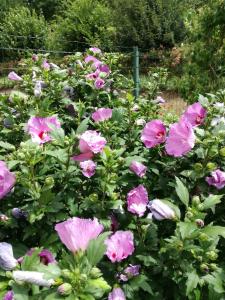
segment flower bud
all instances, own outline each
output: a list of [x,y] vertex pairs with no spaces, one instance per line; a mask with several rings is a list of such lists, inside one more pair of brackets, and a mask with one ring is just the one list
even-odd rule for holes
[[199,204],[200,204],[200,197],[198,196],[194,196],[192,199],[192,204],[196,206]]
[[208,235],[204,234],[206,233],[202,233],[199,235],[199,239],[202,241],[208,241],[209,239]]
[[59,295],[66,296],[70,295],[72,291],[72,287],[71,284],[68,283],[64,283],[62,284],[58,287],[57,291]]
[[50,176],[48,177],[46,177],[45,180],[45,185],[49,186],[53,186],[54,184],[54,178]]
[[215,164],[211,162],[207,163],[206,167],[208,171],[212,171],[216,169],[217,168],[216,164]]
[[26,271],[13,271],[13,278],[15,281],[19,281],[34,284],[40,286],[46,287],[50,287],[54,282],[54,280],[52,279],[44,279],[44,273],[40,272]]
[[166,204],[161,201],[162,200],[156,199],[154,200],[149,202],[149,209],[150,209],[152,213],[154,218],[158,220],[168,219],[172,219],[175,218],[175,214],[173,210]]
[[90,275],[92,279],[95,279],[100,277],[101,276],[101,272],[100,269],[96,268],[98,267],[93,267],[90,272]]
[[200,270],[203,272],[208,273],[209,271],[209,267],[205,264],[204,263],[200,265]]
[[220,156],[225,157],[225,147],[224,147],[220,149],[219,152]]
[[200,172],[203,168],[202,164],[200,163],[195,163],[194,165],[194,169],[196,172]]
[[203,226],[204,228],[204,221],[201,219],[196,219],[195,221],[198,227],[202,228]]
[[17,260],[14,258],[13,253],[12,245],[5,242],[1,242],[3,243],[0,243],[0,268],[7,271],[14,269],[17,265]]
[[28,214],[28,213],[24,211],[19,208],[13,208],[12,211],[12,216],[16,218],[17,219],[27,218]]
[[73,275],[72,272],[71,272],[67,269],[63,269],[62,272],[62,276],[65,278],[70,278],[68,279],[72,278]]
[[210,265],[210,269],[214,271],[217,270],[217,265],[215,263],[211,263]]
[[193,214],[192,212],[188,211],[185,216],[187,217],[185,218],[192,219],[194,215]]
[[0,222],[7,222],[9,219],[6,215],[2,214],[0,216]]
[[98,195],[94,193],[90,195],[89,198],[90,200],[94,202],[98,200]]
[[218,254],[214,251],[209,251],[207,252],[206,253],[206,257],[211,260],[213,261],[217,259],[218,258]]

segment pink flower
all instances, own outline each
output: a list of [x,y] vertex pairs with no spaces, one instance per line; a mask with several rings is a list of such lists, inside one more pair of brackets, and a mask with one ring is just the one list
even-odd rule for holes
[[48,117],[44,118],[40,117],[31,117],[28,122],[27,125],[27,130],[31,136],[33,142],[35,142],[39,144],[42,144],[47,142],[51,140],[51,137],[47,134],[53,130],[48,126],[53,126],[56,128],[60,128],[60,123],[56,117],[54,116],[52,117]]
[[105,83],[105,81],[103,79],[99,78],[96,79],[94,84],[96,89],[102,89],[104,87]]
[[122,289],[120,288],[114,288],[110,294],[109,293],[108,300],[126,300],[126,298],[124,293]]
[[5,163],[6,162],[0,161],[0,199],[2,199],[5,195],[9,193],[12,188],[15,184],[16,179],[14,174],[11,172],[10,172]]
[[193,126],[197,126],[202,124],[203,123],[205,118],[207,114],[207,111],[202,106],[199,102],[197,102],[189,106],[188,107],[186,111],[185,111],[181,118],[181,120],[188,122]]
[[110,69],[108,65],[104,64],[101,64],[98,68],[100,72],[108,74],[110,73]]
[[187,153],[194,147],[195,143],[195,135],[191,124],[186,122],[180,121],[180,122],[172,124],[169,131],[169,135],[166,142],[166,150],[167,154],[172,155],[170,156],[180,157],[186,154]]
[[218,189],[222,189],[225,185],[225,172],[222,171],[218,169],[212,172],[211,173],[212,176],[210,177],[206,177],[206,180],[209,185],[213,185],[214,186]]
[[157,98],[151,102],[158,104],[162,104],[165,103],[165,98],[164,100],[161,96],[157,96]]
[[42,66],[45,70],[49,70],[50,69],[50,65],[47,61],[46,59],[45,59],[42,64]]
[[86,152],[88,153],[84,153],[77,155],[76,155],[71,158],[72,160],[82,162],[90,159],[94,157],[92,156],[94,156],[92,152]]
[[100,108],[93,113],[92,114],[92,119],[96,122],[104,121],[110,119],[112,116],[112,109],[108,108]]
[[100,61],[95,57],[91,55],[87,55],[89,56],[86,56],[84,60],[86,62],[84,63],[95,62],[93,63],[98,62]]
[[10,80],[17,81],[22,81],[23,80],[19,75],[14,72],[10,72],[8,75],[8,79]]
[[39,254],[40,260],[44,265],[47,265],[51,263],[56,263],[56,261],[52,253],[47,249],[43,249]]
[[140,217],[142,217],[144,214],[146,210],[148,201],[148,195],[147,191],[143,185],[139,185],[139,186],[133,189],[128,193],[127,197],[128,211],[134,214],[136,214]]
[[95,47],[92,47],[88,49],[94,53],[98,53],[96,54],[101,53],[101,50],[99,48]]
[[148,148],[152,148],[164,142],[166,138],[166,128],[162,121],[158,120],[155,120],[148,122],[145,126],[142,132],[141,139],[141,140],[145,145]]
[[14,300],[15,298],[14,299],[14,295],[13,291],[9,291],[4,295],[3,300]]
[[132,161],[132,162],[129,168],[130,168],[130,170],[134,172],[137,176],[141,177],[145,176],[146,170],[147,172],[147,167],[143,164],[139,162],[135,161]]
[[93,176],[95,173],[96,168],[96,164],[91,160],[87,160],[87,161],[80,162],[80,167],[82,168],[82,172],[84,176],[89,178]]
[[169,219],[173,219],[175,217],[175,213],[168,205],[164,203],[160,200],[159,199],[155,199],[149,202],[149,209],[151,210],[153,217],[157,220]]
[[37,60],[39,59],[37,54],[33,54],[32,56],[32,60],[35,62],[39,61]]
[[93,152],[93,153],[97,153],[102,152],[104,147],[105,147],[106,141],[107,140],[103,137],[101,137],[100,133],[97,132],[92,130],[86,130],[81,136],[79,142],[79,148],[82,153]]
[[97,238],[99,234],[103,231],[104,227],[100,224],[96,218],[94,218],[94,220],[89,219],[85,219],[74,217],[72,218],[67,220],[63,222],[56,224],[55,229],[57,232],[63,244],[72,252],[78,252],[76,251],[81,250],[85,251],[87,249],[89,242],[93,239]]
[[86,77],[86,79],[92,80],[96,80],[98,77],[100,73],[97,69],[94,73],[87,74],[85,77]]
[[114,262],[119,262],[126,258],[134,252],[134,248],[133,233],[130,231],[118,231],[115,233],[109,238],[105,241],[107,248],[106,254],[111,261]]

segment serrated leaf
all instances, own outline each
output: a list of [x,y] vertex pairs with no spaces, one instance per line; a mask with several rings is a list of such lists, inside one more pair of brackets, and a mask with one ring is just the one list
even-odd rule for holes
[[0,147],[5,149],[8,150],[12,151],[15,150],[15,146],[7,142],[0,141]]
[[219,226],[206,226],[206,227],[202,229],[202,232],[212,237],[213,238],[217,237],[218,236],[223,236],[221,237],[225,238],[225,227]]
[[199,277],[194,269],[192,272],[187,274],[186,289],[186,295],[188,296],[197,286],[199,282]]
[[85,132],[88,128],[89,118],[87,118],[83,120],[78,127],[76,131],[76,134],[81,134]]
[[179,228],[179,229],[182,239],[184,239],[188,237],[190,237],[191,234],[197,229],[197,225],[195,223],[187,222],[181,222],[178,224]]
[[183,203],[186,207],[188,207],[189,201],[189,194],[188,190],[184,185],[182,181],[177,177],[175,177],[176,179],[176,188],[175,186],[176,192],[179,198]]
[[208,195],[210,196],[206,198],[203,203],[203,209],[206,209],[204,210],[211,208],[213,211],[213,207],[217,204],[221,202],[221,198],[225,195]]
[[106,251],[106,246],[104,243],[104,242],[110,233],[111,232],[106,232],[101,234],[95,239],[90,241],[89,245],[87,249],[87,257],[89,262],[92,266],[96,266],[102,258],[104,255]]

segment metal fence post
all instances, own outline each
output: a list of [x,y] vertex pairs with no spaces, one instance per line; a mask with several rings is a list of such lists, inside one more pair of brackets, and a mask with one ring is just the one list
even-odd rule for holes
[[139,95],[140,85],[139,68],[139,51],[137,46],[133,47],[133,72],[134,88],[134,92],[135,100],[137,99]]

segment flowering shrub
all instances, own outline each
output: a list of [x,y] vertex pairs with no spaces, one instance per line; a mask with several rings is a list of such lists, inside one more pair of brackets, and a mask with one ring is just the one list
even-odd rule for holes
[[[1,227],[0,260],[1,273],[0,296],[4,299],[83,299],[87,300],[102,299],[222,299],[225,293],[223,263],[224,239],[225,235],[223,194],[225,183],[225,147],[224,98],[222,93],[205,97],[199,95],[199,101],[189,107],[179,119],[164,115],[162,120],[160,108],[163,102],[156,90],[151,99],[140,98],[136,104],[130,92],[124,92],[129,86],[129,81],[121,75],[99,49],[93,47],[84,56],[78,54],[68,59],[69,65],[57,66],[45,57],[35,55],[27,62],[28,72],[20,76],[22,80],[15,80],[17,91],[8,96],[1,96],[0,107],[1,134],[0,149],[0,223]],[[96,80],[105,83],[99,85]]]

